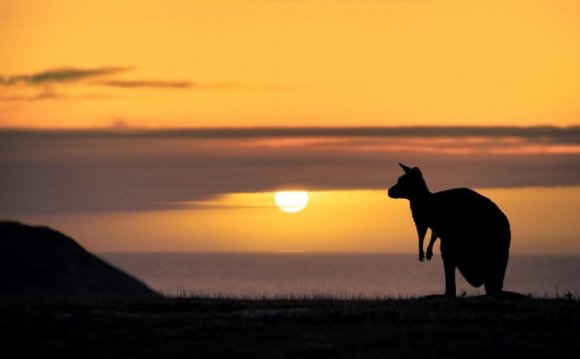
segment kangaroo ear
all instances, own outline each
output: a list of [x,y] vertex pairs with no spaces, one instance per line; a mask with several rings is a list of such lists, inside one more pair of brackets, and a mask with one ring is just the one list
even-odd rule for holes
[[400,163],[399,162],[400,167],[404,170],[405,174],[409,175],[413,173],[412,172],[413,170],[411,168]]
[[417,167],[413,167],[412,170],[413,173],[420,175],[422,175],[422,174],[419,168]]

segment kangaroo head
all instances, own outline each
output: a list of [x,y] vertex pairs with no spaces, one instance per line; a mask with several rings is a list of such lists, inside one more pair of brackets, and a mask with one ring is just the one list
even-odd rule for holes
[[411,200],[411,199],[416,197],[429,191],[418,167],[411,168],[399,163],[405,174],[398,178],[397,183],[388,190],[388,196],[391,198],[402,198]]

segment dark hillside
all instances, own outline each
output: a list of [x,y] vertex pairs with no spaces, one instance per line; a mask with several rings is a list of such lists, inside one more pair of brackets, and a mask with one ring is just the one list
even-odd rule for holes
[[72,239],[47,227],[33,227],[14,222],[2,221],[0,225],[0,297],[7,297],[149,297],[158,295],[142,283],[117,269],[86,251]]

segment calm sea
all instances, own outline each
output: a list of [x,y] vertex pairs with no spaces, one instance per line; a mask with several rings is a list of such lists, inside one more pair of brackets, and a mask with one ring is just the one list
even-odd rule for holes
[[[140,279],[154,289],[168,295],[218,295],[260,297],[329,295],[347,297],[363,296],[370,297],[401,297],[442,294],[444,286],[443,268],[441,259],[438,255],[429,262],[420,263],[414,255],[368,254],[314,254],[292,253],[265,254],[191,253],[104,253],[99,256],[117,267]],[[580,257],[512,256],[509,262],[504,289],[542,297],[560,296],[569,292],[578,297],[580,293]],[[464,291],[469,295],[483,294],[483,289],[470,287],[458,274],[458,294]]]

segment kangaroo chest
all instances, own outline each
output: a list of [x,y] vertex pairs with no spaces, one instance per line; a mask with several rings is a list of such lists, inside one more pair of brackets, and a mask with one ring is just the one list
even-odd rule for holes
[[433,203],[430,201],[425,201],[423,202],[416,203],[411,202],[411,210],[414,222],[415,222],[416,226],[419,231],[429,228],[434,232],[435,232],[442,242],[447,238],[448,229],[444,222],[446,222],[441,220],[440,215],[433,211]]
[[432,223],[432,217],[429,203],[423,203],[411,202],[411,210],[413,219],[416,225],[422,227],[431,227]]

